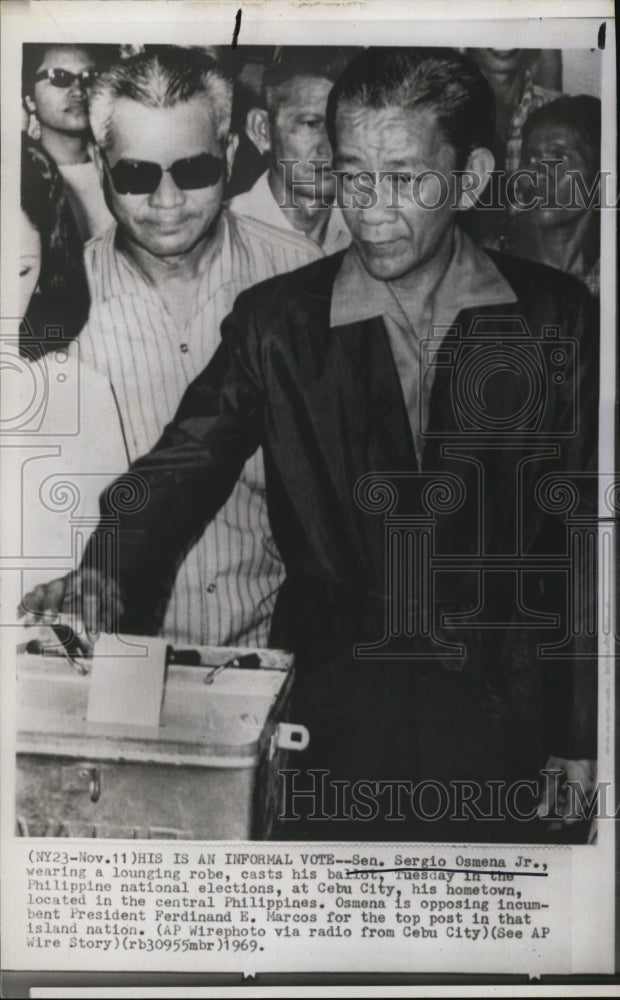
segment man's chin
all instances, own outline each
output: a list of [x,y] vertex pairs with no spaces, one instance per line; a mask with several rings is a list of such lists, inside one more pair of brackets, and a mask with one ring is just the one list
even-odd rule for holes
[[395,280],[407,274],[412,268],[412,264],[408,261],[397,256],[383,256],[365,251],[361,251],[360,256],[365,268],[373,278],[383,281]]
[[170,241],[168,242],[164,240],[152,245],[149,249],[153,256],[164,258],[180,257],[189,253],[196,247],[198,241],[194,243],[181,243]]
[[152,233],[146,238],[134,233],[128,243],[134,243],[153,257],[165,258],[180,257],[193,251],[209,234],[205,233],[194,239],[180,238],[179,233],[166,235],[161,233],[156,235]]

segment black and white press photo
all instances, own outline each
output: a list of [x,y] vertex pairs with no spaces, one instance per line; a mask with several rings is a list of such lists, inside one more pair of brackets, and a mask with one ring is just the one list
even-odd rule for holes
[[[3,545],[9,600],[3,600],[4,674],[11,674],[10,802],[12,843],[41,862],[49,844],[75,854],[54,877],[87,901],[53,919],[46,904],[29,914],[29,936],[55,935],[86,950],[91,896],[96,889],[98,919],[118,928],[114,875],[148,907],[149,880],[207,896],[224,923],[259,905],[267,926],[296,905],[293,892],[327,893],[315,915],[327,938],[343,937],[345,904],[337,867],[389,907],[406,895],[418,917],[394,919],[395,935],[478,940],[460,924],[478,904],[450,903],[473,865],[485,899],[500,876],[540,905],[499,903],[496,939],[557,933],[521,917],[568,888],[545,862],[566,866],[577,849],[595,865],[610,840],[614,557],[618,490],[613,467],[613,146],[604,33],[586,19],[572,40],[551,23],[495,32],[491,22],[391,30],[363,20],[350,32],[339,12],[322,34],[274,24],[262,33],[231,9],[230,33],[194,12],[168,31],[122,22],[98,34],[82,23],[19,37],[10,124],[11,248],[2,255],[10,306],[2,315],[2,456],[13,527]],[[298,863],[306,890],[287,887],[282,904],[258,903],[251,880]],[[204,844],[245,868],[228,896],[217,897],[220,855],[201,852]],[[30,892],[45,900],[52,873],[32,870]],[[177,920],[173,898],[155,903],[159,928]],[[357,936],[381,947],[366,910]],[[119,929],[108,932],[122,950],[141,950]],[[393,899],[381,866],[403,878]],[[331,869],[325,883],[308,873],[317,863]]]

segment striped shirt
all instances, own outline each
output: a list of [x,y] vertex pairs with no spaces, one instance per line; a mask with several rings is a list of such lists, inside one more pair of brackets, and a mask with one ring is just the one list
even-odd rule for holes
[[508,177],[520,167],[523,128],[528,118],[534,111],[560,97],[561,93],[535,84],[531,72],[526,70],[524,80],[524,86],[521,98],[511,117],[508,129],[505,165],[506,173]]
[[[309,256],[300,262],[297,242],[257,221],[237,218],[224,209],[208,251],[210,258],[196,300],[196,310],[182,333],[158,293],[126,255],[115,247],[116,224],[86,245],[85,257],[92,302],[89,320],[75,344],[81,360],[107,376],[116,399],[130,463],[151,449],[174,414],[186,388],[209,362],[220,340],[220,323],[230,311],[239,292],[260,281],[309,261]],[[161,633],[176,643],[220,645],[266,645],[272,612],[284,572],[268,523],[262,454],[259,450],[246,464],[232,495],[181,564],[166,612]]]
[[295,255],[299,262],[291,264],[291,269],[347,248],[351,241],[351,236],[339,206],[334,206],[330,213],[322,245],[320,246],[304,233],[296,229],[282,210],[272,192],[268,182],[268,170],[258,178],[250,190],[234,197],[229,204],[230,210],[236,214],[257,220],[287,234],[293,246],[297,248],[297,253],[291,256],[291,261]]

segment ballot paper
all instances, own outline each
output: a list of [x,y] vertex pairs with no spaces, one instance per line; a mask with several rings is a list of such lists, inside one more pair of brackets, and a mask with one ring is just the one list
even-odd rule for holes
[[87,712],[87,722],[110,726],[123,725],[138,727],[158,727],[163,702],[166,671],[166,641],[151,639],[146,647],[130,646],[114,634],[102,634],[95,645],[93,656]]

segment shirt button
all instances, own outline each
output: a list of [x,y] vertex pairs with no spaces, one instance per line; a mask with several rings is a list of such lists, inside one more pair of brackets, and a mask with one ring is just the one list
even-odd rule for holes
[[186,353],[189,351],[189,347],[187,343],[181,343],[180,345],[180,349],[182,353]]
[[207,592],[209,593],[213,593],[216,588],[216,584],[212,583],[207,586]]

